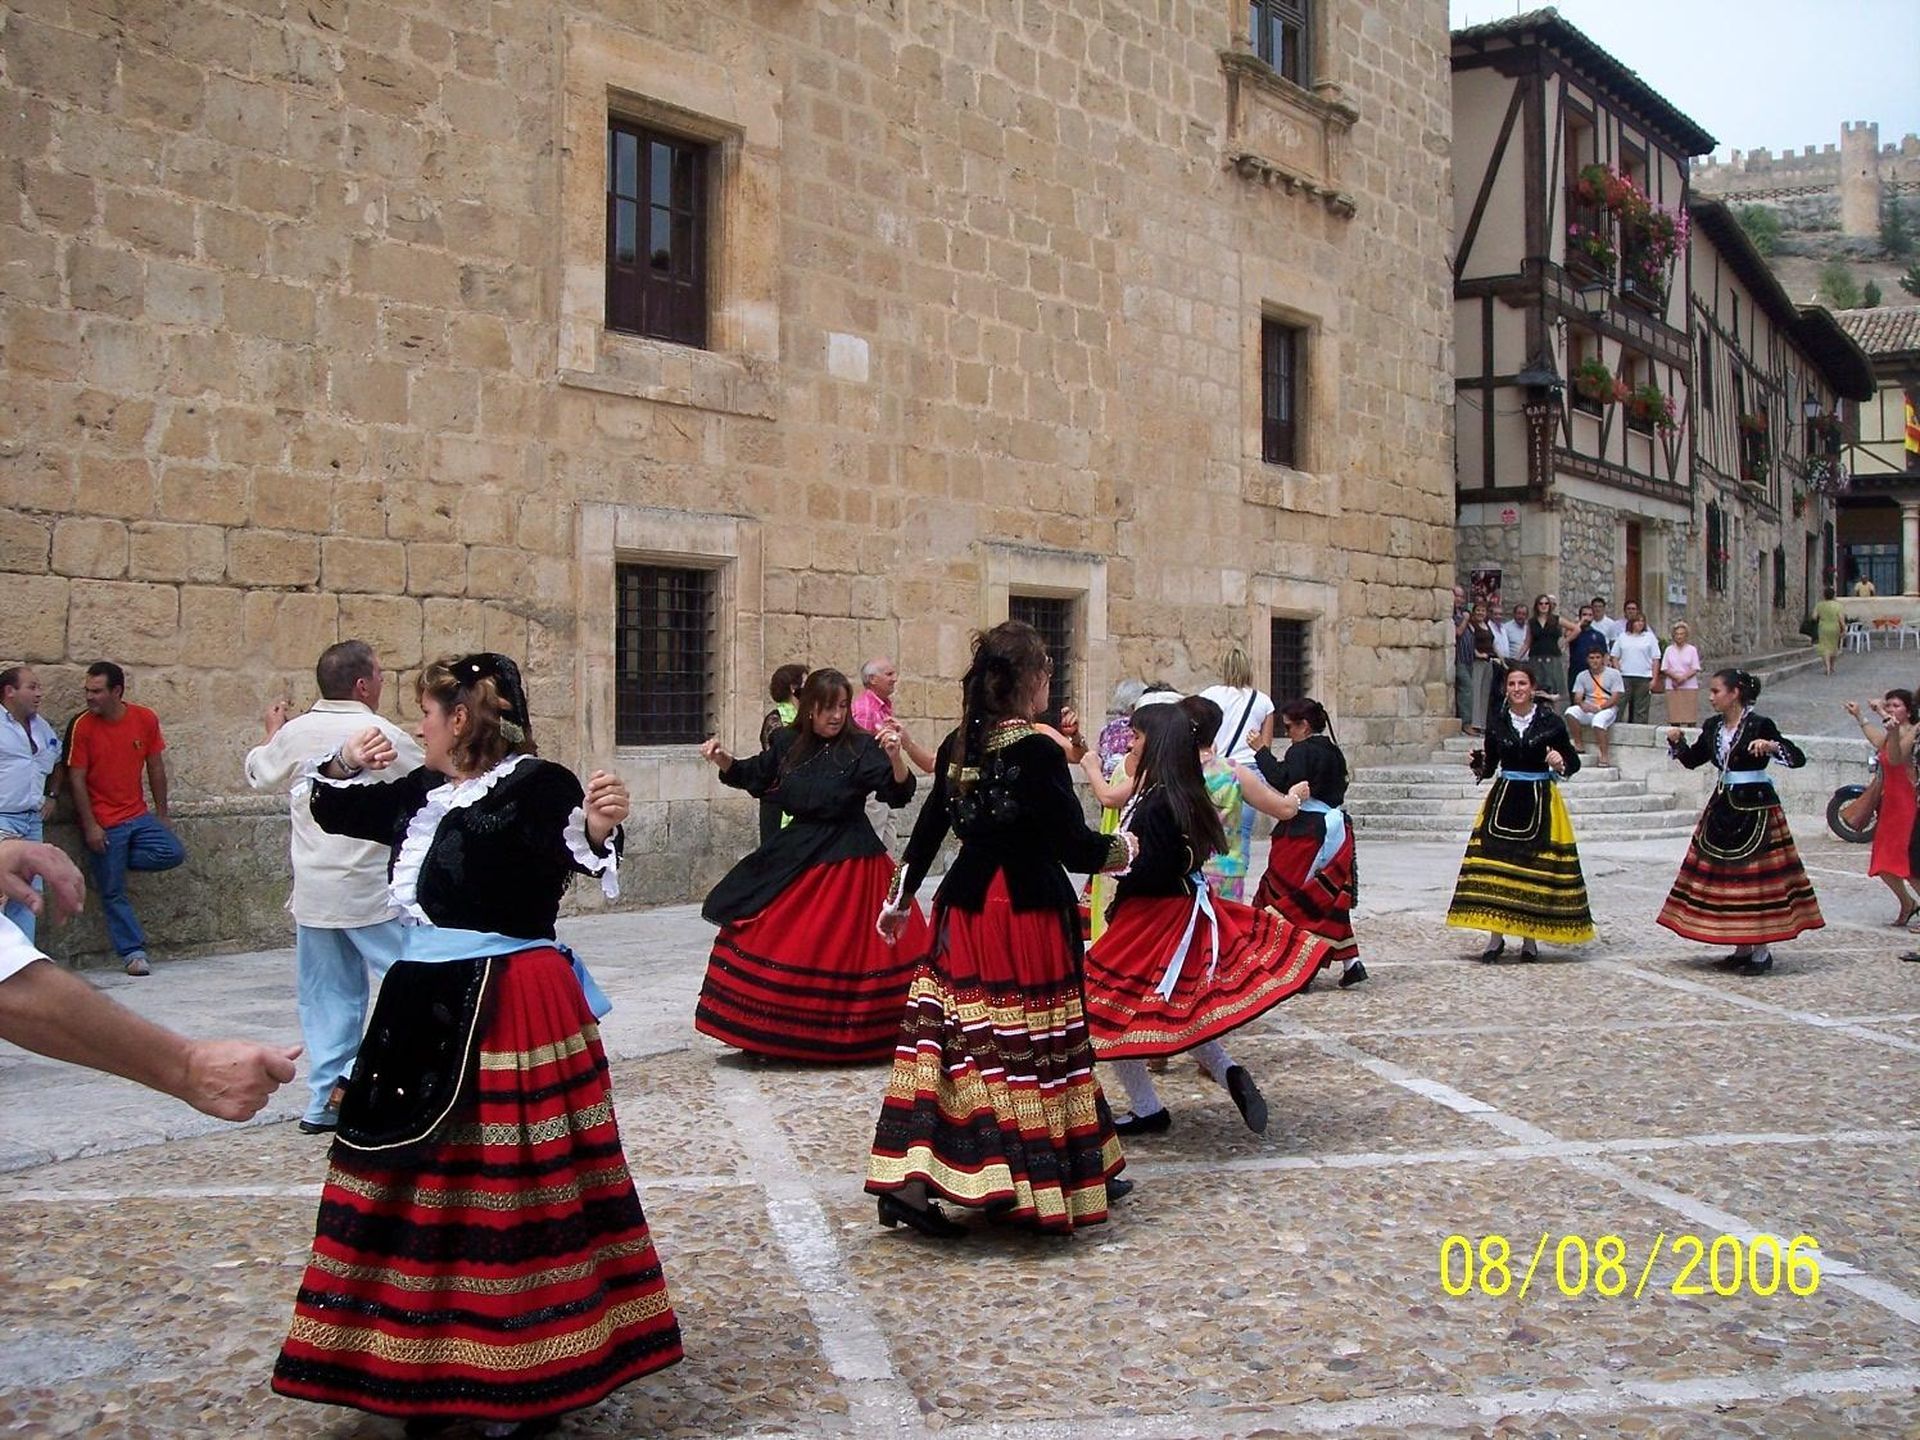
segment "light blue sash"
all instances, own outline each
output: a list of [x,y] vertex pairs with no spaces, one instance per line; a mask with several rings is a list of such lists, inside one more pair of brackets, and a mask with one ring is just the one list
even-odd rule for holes
[[1771,774],[1765,770],[1729,770],[1722,773],[1721,783],[1727,786],[1764,784],[1770,786],[1774,783]]
[[1513,781],[1530,782],[1546,781],[1551,783],[1557,781],[1558,777],[1548,770],[1530,771],[1511,770],[1503,767],[1499,773],[1502,778]]
[[1219,956],[1219,926],[1205,878],[1201,872],[1195,871],[1187,878],[1195,887],[1193,906],[1183,934],[1156,990],[1163,999],[1171,999],[1176,989],[1200,919],[1203,914],[1212,930],[1213,958],[1209,965],[1207,977],[1211,981]]
[[568,946],[556,940],[517,938],[495,933],[429,925],[405,925],[402,930],[400,961],[433,964],[493,956],[505,956],[536,948],[554,948],[567,957],[596,1021],[611,1012],[612,1002],[594,980],[576,953]]
[[1306,878],[1309,882],[1320,873],[1337,853],[1344,841],[1347,831],[1347,821],[1344,812],[1321,801],[1310,798],[1300,803],[1301,812],[1320,814],[1325,817],[1325,833],[1323,841],[1310,866]]

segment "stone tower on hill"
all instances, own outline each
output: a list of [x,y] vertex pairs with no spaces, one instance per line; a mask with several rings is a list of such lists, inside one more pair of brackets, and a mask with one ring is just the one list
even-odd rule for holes
[[1735,149],[1726,162],[1697,162],[1690,173],[1695,189],[1733,203],[1766,203],[1781,209],[1790,229],[1834,229],[1849,237],[1877,237],[1884,197],[1920,198],[1920,136],[1908,134],[1897,144],[1880,145],[1878,125],[1870,121],[1843,124],[1840,144],[1775,155],[1765,148],[1744,152]]

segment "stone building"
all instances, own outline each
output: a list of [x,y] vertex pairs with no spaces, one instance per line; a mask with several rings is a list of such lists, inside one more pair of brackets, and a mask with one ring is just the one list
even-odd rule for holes
[[1130,672],[1201,682],[1229,640],[1248,644],[1266,683],[1322,695],[1363,752],[1424,748],[1446,702],[1438,619],[1451,562],[1447,26],[1442,0],[1343,5],[1310,0],[745,0],[737,5],[314,0],[299,6],[15,6],[0,29],[0,149],[13,199],[0,229],[1,564],[10,600],[4,651],[43,669],[56,719],[75,710],[81,666],[111,656],[165,722],[190,865],[140,892],[160,948],[272,938],[285,875],[283,803],[243,795],[240,763],[270,699],[312,700],[312,658],[337,637],[366,637],[392,667],[402,715],[424,658],[486,644],[524,659],[544,752],[621,769],[634,790],[628,896],[691,895],[747,843],[752,807],[717,786],[692,747],[707,732],[750,744],[773,666],[901,658],[903,719],[930,740],[951,720],[970,629],[1015,612],[1054,634],[1058,698],[1097,714],[1111,680]]
[[1724,657],[1766,650],[1793,639],[1829,560],[1825,472],[1811,462],[1815,429],[1802,421],[1809,399],[1825,417],[1868,385],[1865,359],[1824,310],[1795,308],[1724,206],[1691,197],[1688,158],[1711,151],[1713,138],[1551,10],[1455,33],[1458,567],[1463,583],[1503,586],[1505,606],[1555,592],[1568,615],[1590,595],[1640,602],[1656,630],[1686,618],[1707,653]]
[[1798,153],[1788,150],[1776,156],[1764,148],[1745,152],[1735,149],[1725,161],[1696,160],[1691,177],[1696,191],[1736,203],[1764,203],[1780,209],[1800,228],[1832,228],[1849,237],[1878,237],[1885,199],[1898,196],[1903,202],[1920,197],[1920,136],[1906,134],[1898,144],[1881,145],[1876,122],[1843,123],[1840,145],[1806,146]]
[[1907,305],[1839,312],[1836,319],[1867,355],[1875,372],[1873,394],[1845,408],[1844,466],[1851,478],[1849,490],[1839,501],[1838,527],[1839,573],[1848,586],[1862,575],[1872,581],[1879,596],[1920,597],[1920,423],[1914,419],[1920,408],[1920,306]]

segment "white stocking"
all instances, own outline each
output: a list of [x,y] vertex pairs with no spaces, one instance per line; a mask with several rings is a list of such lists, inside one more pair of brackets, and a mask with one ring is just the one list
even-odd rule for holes
[[1145,1061],[1135,1058],[1108,1062],[1128,1093],[1130,1110],[1135,1116],[1144,1117],[1157,1113],[1164,1108],[1158,1096]]

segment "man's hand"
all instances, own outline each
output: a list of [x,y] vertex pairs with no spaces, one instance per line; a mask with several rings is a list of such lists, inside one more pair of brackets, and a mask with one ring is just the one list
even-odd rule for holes
[[272,1047],[241,1040],[203,1040],[189,1043],[185,1075],[177,1096],[207,1115],[233,1121],[246,1120],[259,1112],[276,1087],[293,1079],[301,1046]]
[[19,839],[0,840],[0,891],[6,899],[18,902],[36,914],[41,914],[47,900],[31,886],[35,876],[42,880],[52,901],[54,918],[64,919],[78,911],[84,901],[85,888],[82,874],[66,854],[51,844]]
[[281,699],[272,703],[264,713],[265,734],[268,741],[272,739],[291,717],[291,706],[287,700]]

